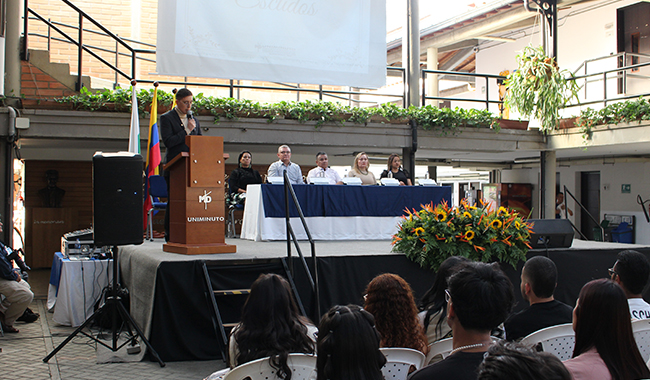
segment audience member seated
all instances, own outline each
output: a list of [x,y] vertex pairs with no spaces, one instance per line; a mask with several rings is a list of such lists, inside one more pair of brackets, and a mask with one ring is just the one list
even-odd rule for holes
[[571,375],[562,363],[559,358],[550,353],[538,352],[519,343],[509,342],[503,340],[496,343],[489,348],[487,355],[479,367],[478,380],[485,380],[524,379],[529,380],[572,380]]
[[389,157],[387,166],[389,167],[381,173],[380,178],[394,178],[398,180],[402,186],[407,185],[412,187],[412,183],[408,171],[404,170],[401,165],[401,161],[398,154],[393,153]]
[[511,282],[496,264],[476,263],[472,262],[465,265],[448,279],[449,288],[446,293],[448,298],[447,315],[448,322],[453,332],[453,349],[448,357],[441,361],[414,372],[408,379],[413,380],[446,379],[465,380],[477,380],[477,370],[482,361],[485,354],[492,341],[490,335],[491,331],[505,320],[511,310],[514,300],[514,294]]
[[572,359],[563,362],[575,380],[615,379],[620,380],[645,379],[650,378],[650,371],[643,360],[636,344],[631,325],[631,319],[625,295],[620,286],[608,279],[596,279],[584,285],[579,295],[573,314],[573,328],[575,332],[575,346]]
[[543,256],[535,256],[527,261],[522,269],[520,290],[523,298],[530,306],[523,310],[510,316],[505,323],[506,339],[512,341],[519,340],[531,333],[547,327],[572,322],[572,308],[562,302],[555,300],[553,294],[557,284],[557,268],[553,261]]
[[[278,369],[278,374],[284,379],[290,370],[287,364],[288,353],[314,353],[317,329],[307,318],[300,316],[290,286],[286,280],[277,274],[263,274],[252,284],[250,293],[242,310],[241,322],[233,328],[229,340],[228,363],[231,368],[260,358],[271,357],[272,365]],[[228,372],[223,370],[212,374],[208,379],[219,379]]]
[[369,161],[368,156],[365,152],[361,152],[355,157],[352,169],[348,173],[347,177],[358,177],[362,180],[362,185],[376,185],[377,181],[373,173],[369,171]]
[[[34,313],[26,315],[26,310],[32,301],[34,296],[28,283],[23,280],[18,269],[14,269],[8,257],[14,251],[0,242],[0,294],[6,296],[0,305],[0,322],[5,333],[19,333],[18,329],[14,327],[15,320],[22,320],[28,323],[33,322],[38,318],[38,314]],[[4,227],[0,219],[0,233],[2,233]]]
[[442,262],[437,272],[433,285],[424,295],[420,303],[420,310],[422,310],[418,315],[421,325],[425,328],[428,344],[434,343],[439,340],[451,337],[452,333],[446,319],[447,311],[447,304],[445,294],[447,287],[447,279],[465,263],[470,261],[466,258],[461,256],[452,256]]
[[423,352],[426,356],[428,349],[428,345],[423,328],[419,323],[416,306],[411,288],[407,282],[399,276],[394,274],[383,274],[374,278],[367,287],[366,291],[364,308],[374,316],[376,327],[381,336],[381,347],[398,347],[414,349]]
[[356,305],[336,306],[330,309],[322,318],[320,322],[317,343],[317,380],[384,380],[381,370],[387,360],[379,349],[380,345],[380,337],[375,327],[374,317],[368,312]]
[[238,158],[239,166],[231,173],[229,181],[230,191],[233,195],[240,194],[245,194],[248,184],[262,184],[262,178],[260,173],[252,168],[252,155],[250,151],[245,150],[240,153]]
[[650,264],[645,255],[637,251],[631,250],[627,250],[620,252],[617,256],[617,260],[613,267],[609,271],[612,280],[621,286],[628,300],[631,317],[635,319],[645,319],[650,318],[650,305],[643,300],[642,295],[643,290],[647,284],[650,273]]
[[308,173],[308,179],[315,178],[327,178],[330,184],[343,184],[343,183],[339,174],[336,170],[330,168],[329,165],[327,153],[323,152],[318,152],[316,155],[316,161],[317,167],[311,169]]
[[267,171],[267,177],[283,177],[285,170],[287,173],[291,184],[304,184],[300,166],[291,162],[291,149],[287,145],[283,145],[278,148],[277,156],[280,159],[270,165]]

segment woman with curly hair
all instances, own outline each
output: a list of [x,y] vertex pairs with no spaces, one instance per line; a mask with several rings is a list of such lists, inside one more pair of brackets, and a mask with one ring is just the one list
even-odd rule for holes
[[[286,380],[290,380],[292,373],[287,363],[289,353],[302,353],[313,354],[315,350],[315,338],[317,331],[316,327],[306,318],[300,315],[288,282],[280,276],[275,274],[263,274],[252,284],[250,293],[242,310],[241,322],[232,330],[229,342],[229,357],[228,361],[230,368],[261,358],[270,357],[271,366],[276,368],[278,377]],[[211,375],[208,379],[217,379],[226,374],[222,370]]]
[[408,283],[398,275],[386,273],[376,277],[367,285],[364,308],[375,317],[376,327],[381,335],[381,347],[400,347],[418,350],[426,354],[428,350],[427,339],[419,322],[418,311],[413,297],[412,290]]
[[384,380],[381,370],[387,360],[379,349],[380,345],[380,338],[375,326],[375,321],[372,315],[355,304],[346,306],[334,306],[323,316],[320,323],[317,344],[318,355],[317,360],[317,380]]

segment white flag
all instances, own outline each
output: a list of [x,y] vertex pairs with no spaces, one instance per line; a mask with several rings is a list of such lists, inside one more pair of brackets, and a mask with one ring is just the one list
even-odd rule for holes
[[140,130],[138,110],[138,105],[135,86],[132,86],[132,114],[130,126],[129,142],[129,146],[128,150],[130,153],[139,154],[141,153],[140,148]]

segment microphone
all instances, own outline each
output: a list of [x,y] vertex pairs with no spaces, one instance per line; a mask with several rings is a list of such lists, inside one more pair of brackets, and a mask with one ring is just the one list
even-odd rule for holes
[[189,110],[187,114],[188,120],[193,118],[193,115],[191,110]]

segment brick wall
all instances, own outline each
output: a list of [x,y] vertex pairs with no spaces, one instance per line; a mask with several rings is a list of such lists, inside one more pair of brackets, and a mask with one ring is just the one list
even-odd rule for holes
[[21,94],[23,97],[23,106],[25,106],[36,103],[38,99],[58,97],[67,96],[75,94],[74,89],[69,88],[49,75],[33,65],[29,62],[21,61]]

